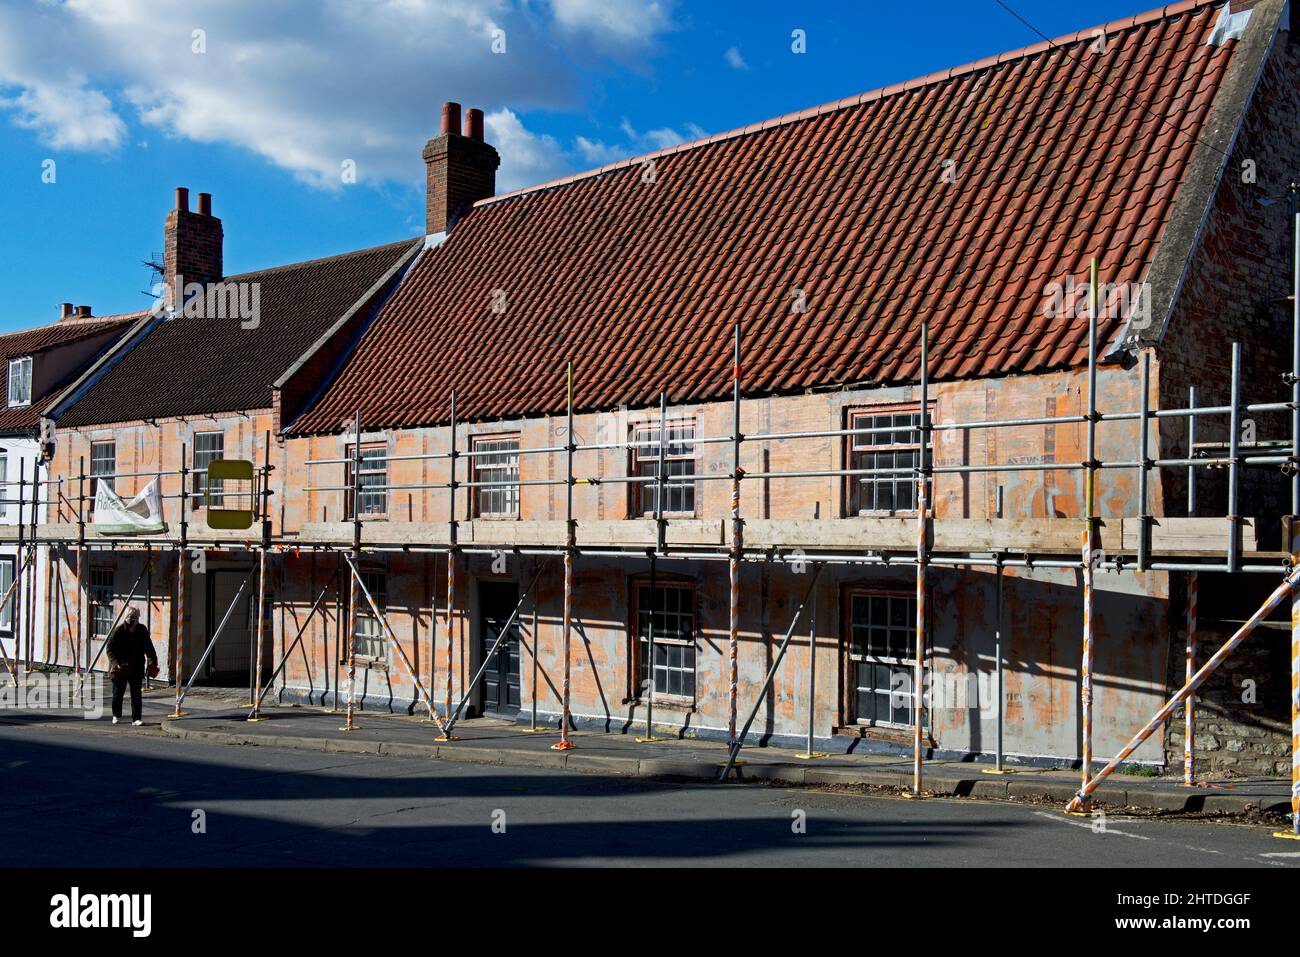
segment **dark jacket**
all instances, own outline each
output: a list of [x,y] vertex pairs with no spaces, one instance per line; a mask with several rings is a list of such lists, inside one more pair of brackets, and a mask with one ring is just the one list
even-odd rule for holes
[[150,664],[157,664],[157,657],[147,629],[143,624],[137,623],[133,629],[127,622],[123,621],[113,631],[107,640],[106,652],[108,656],[110,666],[119,665],[129,674],[143,674],[146,658]]

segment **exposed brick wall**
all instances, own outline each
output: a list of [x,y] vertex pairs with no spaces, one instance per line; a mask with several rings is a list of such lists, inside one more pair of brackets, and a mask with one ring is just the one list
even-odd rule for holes
[[176,276],[182,277],[185,284],[217,282],[223,277],[223,231],[221,220],[214,216],[188,210],[188,194],[178,190],[178,206],[167,213],[165,223],[164,266],[164,281],[167,291],[167,305],[176,306]]
[[463,215],[475,201],[493,196],[495,192],[495,173],[501,161],[497,151],[489,144],[455,133],[443,133],[427,142],[423,152],[426,168],[426,234],[430,235],[447,231],[458,216]]

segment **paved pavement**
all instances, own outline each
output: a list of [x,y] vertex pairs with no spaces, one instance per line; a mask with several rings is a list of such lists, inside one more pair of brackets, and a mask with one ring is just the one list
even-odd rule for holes
[[[205,709],[183,719],[164,721],[167,732],[195,741],[286,746],[310,750],[456,760],[619,774],[636,777],[715,780],[728,752],[720,743],[669,738],[654,744],[640,744],[632,733],[574,733],[575,749],[564,754],[551,750],[559,731],[531,734],[521,725],[489,718],[460,722],[454,731],[459,740],[439,745],[435,726],[415,718],[384,713],[357,714],[358,732],[342,733],[343,715],[316,708],[267,708],[262,722],[247,722],[247,710],[219,706],[209,701]],[[1097,802],[1114,807],[1138,807],[1177,811],[1240,813],[1259,810],[1282,814],[1290,811],[1288,779],[1237,780],[1229,787],[1186,788],[1178,781],[1115,774],[1097,790]],[[774,781],[794,785],[848,785],[911,789],[912,759],[855,754],[802,759],[799,751],[753,746],[743,751],[739,779],[747,781]],[[987,773],[988,765],[956,762],[926,762],[923,787],[936,794],[999,799],[1069,800],[1079,788],[1078,771],[1022,768],[1004,776]]]
[[[1300,867],[1300,845],[1271,837],[1271,827],[1105,815],[1104,820],[1067,817],[1052,807],[940,797],[915,802],[888,795],[791,788],[725,786],[543,768],[270,747],[231,747],[165,736],[157,721],[164,704],[154,701],[145,729],[73,720],[47,711],[0,715],[0,845],[10,866],[234,865],[481,866],[596,865],[896,866]],[[220,706],[192,719],[225,724]],[[377,731],[398,720],[372,715],[364,723]],[[252,725],[257,728],[304,719],[290,718]],[[193,833],[200,818],[206,833]]]

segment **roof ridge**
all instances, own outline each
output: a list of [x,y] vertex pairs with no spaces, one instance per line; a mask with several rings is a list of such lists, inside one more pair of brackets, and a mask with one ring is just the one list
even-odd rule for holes
[[77,317],[69,317],[65,319],[58,319],[45,324],[0,333],[0,341],[13,337],[20,336],[57,329],[75,328],[104,323],[121,324],[140,317],[148,310],[142,310],[132,313],[124,313],[105,316]]
[[303,261],[223,276],[222,281],[236,280],[256,276],[260,276],[320,265],[356,256],[404,246],[412,246],[423,241],[420,236],[406,239]]
[[661,157],[816,117],[823,114],[853,107],[983,70],[1014,60],[1030,57],[1057,47],[1095,38],[1098,31],[1109,33],[1180,15],[1200,8],[1225,3],[1229,0],[1181,0],[1148,11],[1079,30],[1059,37],[924,75],[919,77],[733,129],[620,160],[601,166],[479,200],[472,205],[476,208],[596,177]]

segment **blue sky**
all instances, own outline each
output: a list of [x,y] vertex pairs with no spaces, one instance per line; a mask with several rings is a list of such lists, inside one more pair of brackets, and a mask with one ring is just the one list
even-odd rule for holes
[[[231,0],[177,4],[164,0],[0,0],[0,331],[51,322],[61,301],[91,304],[97,316],[145,308],[150,276],[142,261],[161,255],[163,220],[176,185],[211,193],[225,228],[225,268],[231,274],[393,241],[423,232],[422,144],[436,129],[442,101],[450,98],[488,113],[488,137],[503,154],[499,190],[519,187],[707,133],[719,132],[1037,42],[1038,36],[993,0],[937,0],[907,4],[845,0],[343,0]],[[1006,0],[1007,5],[1051,38],[1143,11],[1153,0],[1100,0],[1072,5],[1053,0]],[[357,182],[344,185],[339,172],[345,159],[356,162]],[[806,53],[792,53],[792,30],[806,34]],[[42,182],[52,159],[54,183]]]

